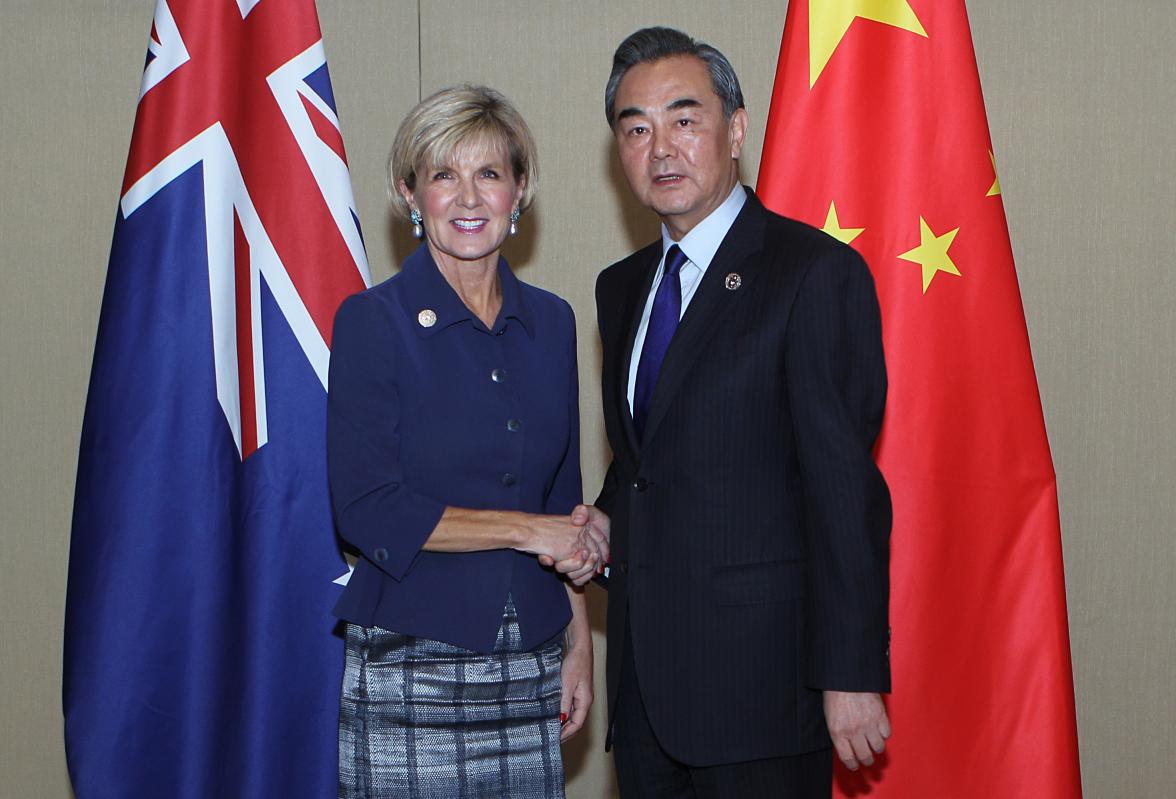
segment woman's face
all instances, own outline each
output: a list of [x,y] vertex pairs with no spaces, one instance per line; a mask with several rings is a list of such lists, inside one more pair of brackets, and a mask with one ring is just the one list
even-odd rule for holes
[[499,249],[508,234],[511,213],[522,197],[524,186],[514,176],[506,146],[502,143],[475,142],[457,147],[450,163],[438,168],[426,167],[418,169],[415,190],[410,191],[402,180],[399,190],[411,206],[420,210],[425,234],[435,259],[469,261],[491,258],[496,262]]

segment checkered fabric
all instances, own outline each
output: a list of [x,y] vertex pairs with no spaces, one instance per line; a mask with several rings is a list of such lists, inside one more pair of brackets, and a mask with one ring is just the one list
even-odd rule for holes
[[369,627],[347,624],[346,659],[340,710],[339,757],[339,798],[344,799],[375,799],[379,797],[412,797],[416,799],[453,799],[461,797],[561,798],[565,796],[559,738],[561,635],[530,651],[519,651],[520,630],[514,604],[508,599],[493,654],[476,653],[450,644]]

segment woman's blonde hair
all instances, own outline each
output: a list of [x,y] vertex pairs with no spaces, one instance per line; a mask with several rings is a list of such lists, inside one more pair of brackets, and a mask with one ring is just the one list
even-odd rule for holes
[[536,149],[530,130],[517,109],[499,91],[483,86],[461,85],[443,89],[423,100],[409,113],[397,130],[388,162],[390,196],[393,210],[405,219],[409,217],[410,207],[399,191],[400,180],[411,190],[416,190],[417,169],[436,169],[448,166],[459,147],[474,144],[505,145],[516,180],[523,183],[524,191],[519,206],[520,213],[528,208],[533,198],[537,176]]

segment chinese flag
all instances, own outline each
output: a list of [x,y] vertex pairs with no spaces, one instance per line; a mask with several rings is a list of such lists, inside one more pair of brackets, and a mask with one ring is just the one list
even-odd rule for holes
[[839,772],[836,793],[889,799],[990,799],[1078,797],[1080,784],[1056,487],[966,13],[963,0],[794,0],[789,3],[757,190],[773,211],[814,224],[860,251],[873,271],[881,304],[890,389],[877,458],[891,488],[894,508],[891,591],[893,694],[887,699],[894,730],[885,758],[864,773]]

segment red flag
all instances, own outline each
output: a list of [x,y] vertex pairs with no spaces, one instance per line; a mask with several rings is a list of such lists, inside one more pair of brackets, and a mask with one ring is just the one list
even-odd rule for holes
[[881,303],[890,386],[886,419],[877,453],[894,501],[891,596],[893,693],[887,700],[895,732],[885,757],[867,774],[838,773],[837,793],[902,798],[1080,797],[1077,742],[1055,482],[965,8],[963,0],[794,0],[789,4],[758,183],[759,196],[775,211],[813,224],[860,250],[874,273]]

